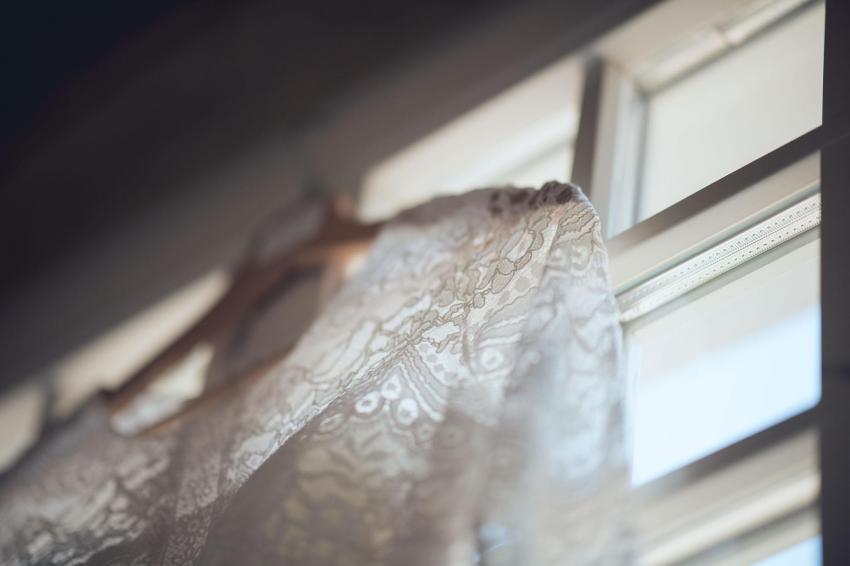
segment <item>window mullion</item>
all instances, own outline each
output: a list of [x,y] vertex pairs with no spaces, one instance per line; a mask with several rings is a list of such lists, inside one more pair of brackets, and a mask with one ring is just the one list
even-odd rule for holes
[[586,189],[599,215],[606,235],[613,235],[632,225],[636,216],[636,197],[641,157],[640,153],[646,104],[643,94],[637,87],[633,79],[616,66],[600,58],[594,58],[589,62],[582,102],[582,113],[576,144],[573,177],[576,183]]

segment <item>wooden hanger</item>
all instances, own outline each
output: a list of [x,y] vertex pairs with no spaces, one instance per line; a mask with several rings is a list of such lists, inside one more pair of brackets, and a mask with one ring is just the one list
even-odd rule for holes
[[[285,251],[263,261],[258,250],[261,244],[256,238],[245,259],[236,270],[231,285],[222,298],[199,320],[184,333],[131,376],[119,389],[105,393],[111,414],[115,415],[129,406],[137,396],[143,393],[167,371],[183,360],[197,344],[209,343],[217,350],[224,349],[232,338],[234,330],[242,319],[272,290],[279,287],[305,270],[329,265],[368,247],[380,229],[382,224],[363,224],[352,219],[350,214],[343,213],[338,202],[330,202],[325,205],[324,219],[314,237],[306,244],[294,250]],[[250,381],[250,376],[260,374],[271,363],[261,363],[259,367],[250,369],[244,376],[229,376],[223,383],[211,388],[206,386],[202,394],[189,402],[175,415],[165,420],[170,422],[193,408],[216,400],[236,382]]]

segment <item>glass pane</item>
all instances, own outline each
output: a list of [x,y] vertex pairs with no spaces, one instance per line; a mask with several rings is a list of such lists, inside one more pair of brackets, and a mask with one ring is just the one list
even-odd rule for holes
[[555,180],[563,182],[569,180],[573,151],[573,146],[568,140],[564,140],[555,146],[532,157],[527,161],[504,172],[496,173],[490,177],[482,180],[482,185],[500,186],[509,184],[521,187],[539,187],[549,181]]
[[818,3],[717,59],[650,97],[648,101],[644,165],[638,205],[640,220],[654,214],[789,141],[820,125],[821,115],[824,17],[823,3]]
[[568,56],[531,76],[371,167],[364,176],[358,211],[362,219],[370,221],[388,218],[400,211],[440,195],[461,193],[473,189],[497,185],[514,184],[522,186],[539,185],[548,180],[567,180],[572,157],[572,147],[578,125],[583,69],[580,58]]
[[821,541],[820,537],[816,537],[797,544],[767,559],[758,562],[753,566],[820,566],[822,563],[821,546]]
[[634,326],[627,331],[632,352],[631,367],[637,368],[638,380],[634,428],[633,484],[641,484],[694,461],[816,404],[820,396],[819,311],[819,241],[807,244],[658,319]]

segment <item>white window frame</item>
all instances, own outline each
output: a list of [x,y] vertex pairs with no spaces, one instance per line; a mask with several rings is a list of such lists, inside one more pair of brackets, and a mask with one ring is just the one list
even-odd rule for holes
[[[703,25],[740,4],[742,0],[674,0],[658,3],[616,29],[589,42],[583,49],[562,51],[563,61],[584,61],[584,86],[575,142],[572,179],[588,193],[609,233],[619,234],[608,241],[611,275],[626,325],[646,315],[658,316],[690,299],[690,291],[733,280],[758,263],[765,262],[819,236],[820,211],[820,150],[841,133],[825,124],[754,161],[634,226],[647,95],[638,83],[641,57],[659,49],[658,41],[670,41],[673,34],[686,34],[689,26]],[[814,447],[817,443],[813,411],[807,411],[637,488],[640,507],[638,521],[645,538],[641,554],[647,564],[698,563],[732,540],[754,559],[782,550],[778,543],[788,546],[818,534],[817,499],[820,484]],[[370,164],[360,188],[395,169],[405,172],[398,179],[409,178],[412,171],[429,170],[423,164],[430,154],[433,163],[441,162],[446,139],[462,140],[475,129],[454,128],[460,119],[433,130],[403,150]],[[749,244],[748,236],[767,221],[782,227],[771,246]],[[693,270],[688,267],[720,252],[731,268]],[[765,469],[795,470],[756,481]],[[486,111],[486,104],[468,112],[472,117]],[[732,498],[720,496],[732,486],[738,487]],[[477,123],[493,127],[493,122],[482,115]],[[779,496],[785,505],[769,504]],[[574,98],[564,93],[565,105]],[[399,182],[384,182],[390,188]]]
[[[704,2],[684,0],[659,4],[589,47],[582,112],[573,163],[574,180],[589,191],[607,234],[618,234],[608,241],[611,274],[625,326],[647,315],[660,316],[686,302],[690,292],[710,282],[727,282],[800,245],[820,237],[821,149],[838,139],[847,131],[828,122],[746,165],[644,221],[635,224],[647,95],[622,59],[625,53],[635,61],[658,47],[652,43],[669,39],[670,32],[703,22],[733,5],[733,1]],[[643,560],[645,564],[702,563],[710,555],[712,564],[739,559],[743,553],[753,560],[782,550],[775,541],[790,546],[820,532],[817,502],[821,487],[817,458],[818,433],[815,408],[769,428],[638,488],[639,526],[644,536]],[[754,236],[767,225],[774,231],[768,245]],[[736,558],[724,557],[723,545],[735,540]]]

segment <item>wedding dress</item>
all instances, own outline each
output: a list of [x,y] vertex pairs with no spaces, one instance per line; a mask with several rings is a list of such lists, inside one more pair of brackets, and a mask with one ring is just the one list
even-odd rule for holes
[[46,440],[0,484],[0,560],[4,564],[132,564],[469,565],[630,564],[632,559],[623,411],[625,387],[619,369],[620,332],[597,215],[575,186],[550,183],[540,189],[489,189],[438,199],[399,215],[377,237],[361,270],[334,297],[284,360],[229,398],[139,437],[125,437],[113,432],[103,405],[93,401],[65,428]]

